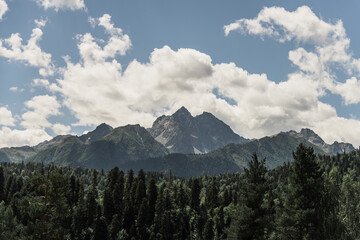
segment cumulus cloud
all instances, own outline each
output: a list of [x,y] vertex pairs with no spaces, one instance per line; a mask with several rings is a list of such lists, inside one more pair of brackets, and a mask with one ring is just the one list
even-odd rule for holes
[[25,102],[25,105],[29,110],[22,115],[22,120],[21,125],[26,128],[31,129],[48,128],[53,125],[47,120],[51,116],[55,116],[60,115],[59,109],[61,106],[58,102],[55,96],[43,95],[33,97],[30,101]]
[[[194,114],[199,114],[203,111],[211,112],[231,126],[237,132],[248,137],[260,137],[273,134],[283,130],[299,129],[337,116],[335,109],[329,105],[318,100],[322,93],[318,82],[310,76],[300,73],[291,74],[286,82],[276,83],[268,79],[265,74],[252,74],[232,63],[226,64],[213,64],[210,56],[192,49],[180,49],[176,51],[165,45],[162,49],[155,49],[151,54],[148,62],[144,63],[133,60],[123,72],[120,64],[115,61],[104,62],[88,67],[80,63],[74,64],[69,62],[62,79],[58,82],[60,90],[65,99],[65,103],[72,111],[79,120],[77,124],[82,125],[96,125],[104,121],[115,126],[131,123],[139,123],[146,127],[150,127],[156,116],[172,113],[184,105]],[[224,99],[232,99],[236,104],[231,104]],[[213,93],[216,88],[218,94]]]
[[38,19],[34,20],[35,23],[38,28],[44,27],[46,25],[47,21],[47,19],[41,18],[42,19]]
[[44,129],[28,129],[22,130],[14,129],[16,130],[11,129],[8,127],[2,127],[0,130],[0,148],[5,147],[14,146],[23,146],[27,145],[28,146],[32,146],[37,144],[43,141],[51,139],[51,138]]
[[[75,125],[90,126],[105,122],[115,126],[131,123],[138,123],[149,128],[157,116],[172,113],[182,106],[186,106],[193,114],[199,114],[203,111],[211,112],[231,126],[238,133],[248,138],[260,137],[292,129],[299,130],[303,127],[309,127],[315,130],[328,142],[345,140],[358,144],[359,140],[355,136],[360,134],[360,128],[348,134],[335,127],[331,134],[326,134],[331,124],[345,124],[346,130],[359,124],[358,120],[342,118],[338,116],[334,107],[319,100],[325,93],[325,89],[344,94],[355,80],[348,81],[342,89],[330,70],[332,61],[348,68],[354,60],[348,50],[349,45],[342,24],[339,20],[334,24],[327,23],[320,19],[307,7],[303,7],[294,12],[288,12],[279,20],[270,17],[269,12],[266,19],[271,19],[265,25],[271,29],[266,31],[265,26],[258,26],[258,33],[263,32],[281,41],[294,40],[314,45],[313,52],[301,47],[289,52],[289,60],[300,69],[288,75],[287,81],[278,83],[269,79],[266,74],[253,74],[232,63],[213,64],[210,56],[193,49],[180,49],[174,50],[167,46],[155,50],[150,54],[148,62],[141,62],[134,60],[124,69],[115,57],[126,53],[131,46],[130,38],[112,24],[110,15],[105,15],[100,18],[91,20],[92,24],[103,27],[110,38],[104,41],[96,40],[88,33],[78,37],[79,62],[75,63],[66,57],[66,67],[56,85],[64,99],[64,103],[74,114],[78,121]],[[122,44],[111,45],[111,37],[117,38]],[[310,20],[298,21],[297,18],[307,16]],[[355,95],[348,102],[357,102]],[[295,14],[296,18],[289,19]],[[276,26],[271,26],[276,21]],[[296,26],[299,21],[301,26]]]
[[326,22],[315,15],[313,11],[307,6],[302,6],[292,12],[286,10],[280,7],[265,7],[254,19],[241,19],[223,27],[226,36],[233,31],[240,31],[247,34],[257,35],[263,37],[271,37],[281,42],[294,40],[300,43],[310,43],[314,47],[311,51],[301,48],[296,49],[289,52],[289,60],[301,70],[309,74],[313,74],[323,85],[322,87],[331,91],[332,93],[341,95],[346,104],[355,104],[360,102],[360,98],[348,97],[353,95],[352,89],[348,88],[352,81],[345,85],[337,79],[335,71],[332,70],[334,65],[341,67],[346,74],[351,75],[360,73],[360,60],[353,57],[350,51],[350,40],[347,36],[341,20],[331,23]]
[[335,93],[337,93],[343,96],[346,105],[351,104],[359,103],[360,101],[360,80],[354,77],[347,79],[345,83],[339,83],[335,86],[334,87],[332,91]]
[[43,141],[51,139],[51,136],[48,134],[47,129],[51,129],[56,134],[68,134],[72,127],[57,123],[53,123],[49,121],[49,118],[53,116],[58,116],[62,113],[60,111],[61,105],[57,100],[55,96],[43,95],[34,97],[25,103],[26,110],[19,119],[23,129],[13,129],[8,126],[15,127],[15,120],[10,112],[7,108],[3,107],[0,108],[0,125],[3,125],[0,131],[0,147],[19,146],[28,145],[33,146]]
[[15,123],[16,121],[11,111],[6,108],[8,107],[0,107],[0,125],[2,125],[0,129],[0,148],[5,147],[15,146],[34,145],[42,141],[47,140],[51,138],[46,132],[45,130],[40,128],[24,129],[22,130],[9,128],[12,127],[16,127]]
[[57,11],[60,10],[76,10],[85,9],[86,6],[85,5],[84,0],[35,0],[38,4],[46,9],[53,8]]
[[273,37],[282,42],[294,39],[300,42],[309,42],[319,44],[325,44],[334,39],[340,39],[344,38],[346,34],[341,21],[340,20],[333,24],[327,23],[316,16],[308,6],[302,6],[292,12],[290,12],[281,7],[266,7],[262,10],[260,12],[256,18],[252,19],[241,19],[224,27],[225,35],[229,35],[231,31],[239,30],[245,33],[256,35]]
[[65,135],[70,133],[71,129],[71,128],[72,127],[61,124],[57,123],[52,126],[52,129],[56,135]]
[[90,22],[94,22],[91,24],[97,23],[98,26],[105,28],[105,32],[110,36],[105,45],[101,46],[89,32],[83,35],[78,35],[77,37],[79,41],[78,47],[80,55],[84,65],[94,64],[105,61],[110,58],[113,58],[118,55],[125,55],[127,51],[131,48],[132,44],[130,38],[127,34],[123,34],[122,29],[114,27],[114,25],[111,21],[111,16],[108,14],[104,14],[103,16],[97,19],[94,19]]
[[[147,62],[131,61],[124,70],[116,58],[126,54],[132,46],[130,37],[112,23],[110,15],[106,14],[99,18],[89,18],[90,25],[103,28],[108,37],[107,39],[96,39],[89,33],[77,36],[80,60],[74,63],[68,56],[64,58],[66,66],[55,84],[44,78],[33,79],[31,86],[44,88],[61,96],[61,104],[55,96],[44,95],[35,97],[25,103],[26,112],[21,115],[20,124],[26,130],[13,130],[9,128],[11,121],[0,130],[0,146],[28,144],[32,145],[50,138],[46,130],[50,129],[56,134],[68,134],[71,130],[70,126],[52,122],[48,118],[61,115],[60,109],[63,105],[70,109],[78,121],[73,125],[93,126],[104,122],[116,126],[132,123],[139,123],[146,127],[150,127],[155,118],[163,114],[170,114],[185,105],[193,114],[199,114],[203,111],[211,112],[231,126],[236,132],[248,138],[261,137],[287,130],[308,127],[319,133],[327,142],[338,141],[348,141],[359,145],[360,124],[358,120],[338,117],[335,108],[319,100],[325,93],[325,89],[343,96],[346,104],[352,104],[360,101],[356,94],[359,90],[359,80],[355,77],[349,78],[345,83],[337,82],[331,70],[331,63],[341,64],[349,73],[354,73],[360,66],[358,59],[354,59],[349,51],[349,42],[341,22],[327,23],[319,18],[307,7],[302,7],[293,12],[288,12],[281,8],[265,8],[256,19],[238,21],[225,27],[225,34],[237,29],[247,33],[273,37],[280,41],[294,40],[300,43],[313,44],[311,51],[303,46],[289,52],[289,59],[299,70],[289,74],[286,81],[278,83],[269,79],[266,74],[257,74],[251,73],[233,63],[213,64],[210,56],[193,49],[172,49],[168,46],[153,50]],[[7,54],[8,58],[24,61],[31,65],[46,69],[44,62],[51,63],[51,55],[43,61],[29,61],[30,58],[18,57],[24,55],[25,48],[18,34],[1,41],[9,46],[3,55]],[[37,47],[40,32],[33,41]],[[334,130],[329,133],[330,125]],[[36,24],[41,27],[42,22]]]
[[5,0],[0,0],[0,21],[1,21],[3,17],[8,10],[8,6]]
[[[43,33],[41,29],[37,27],[32,30],[31,36],[26,45],[22,43],[23,39],[21,38],[19,33],[12,34],[9,38],[5,39],[0,39],[0,56],[7,58],[10,60],[20,61],[25,63],[31,66],[39,68],[39,74],[43,76],[50,76],[54,74],[54,67],[51,60],[51,54],[45,52],[40,48],[39,43],[42,37]],[[37,26],[38,25],[46,24],[43,21],[41,24],[37,22]]]
[[15,120],[13,116],[11,111],[6,108],[8,107],[0,107],[0,125],[7,126],[15,126]]

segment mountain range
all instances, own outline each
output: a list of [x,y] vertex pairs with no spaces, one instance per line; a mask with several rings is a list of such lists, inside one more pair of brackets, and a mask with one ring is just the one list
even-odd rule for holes
[[230,127],[210,113],[205,112],[200,115],[193,117],[185,107],[183,107],[170,116],[162,116],[156,119],[152,127],[148,130],[155,139],[169,149],[170,153],[183,153],[187,154],[194,153],[196,154],[209,152],[225,146],[230,143],[243,144],[251,141],[242,137],[241,137],[232,131]]
[[251,159],[253,153],[257,153],[258,157],[267,159],[266,164],[267,168],[273,168],[287,162],[292,161],[292,153],[300,143],[313,147],[316,153],[332,155],[341,152],[349,152],[356,149],[350,144],[335,142],[331,145],[324,142],[316,133],[309,129],[303,129],[299,132],[294,131],[284,132],[271,136],[258,139],[250,140],[240,136],[233,132],[230,127],[210,113],[205,112],[200,115],[193,117],[187,109],[183,107],[170,116],[162,116],[155,120],[151,128],[146,129],[138,125],[130,125],[114,128],[104,123],[98,126],[95,130],[80,136],[66,135],[61,135],[32,147],[27,146],[21,147],[4,148],[0,149],[0,161],[12,162],[31,161],[71,166],[102,169],[107,170],[118,165],[122,170],[132,169],[136,170],[143,169],[149,171],[160,171],[165,172],[171,169],[173,173],[178,176],[190,177],[205,174],[217,174],[229,172],[241,172]]

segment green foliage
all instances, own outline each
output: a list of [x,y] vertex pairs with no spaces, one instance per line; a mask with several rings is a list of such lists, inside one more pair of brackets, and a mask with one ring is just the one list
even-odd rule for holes
[[236,239],[253,239],[260,240],[265,238],[265,229],[269,224],[267,210],[264,204],[264,197],[269,188],[265,176],[267,171],[265,167],[265,160],[259,161],[257,156],[255,153],[249,164],[249,169],[245,169],[245,175],[242,184],[240,205],[237,207],[238,211],[234,218],[232,229],[230,229],[229,235],[236,237]]
[[266,162],[254,154],[243,174],[231,173],[212,176],[204,175],[200,177],[188,179],[161,173],[140,171],[136,173],[132,170],[125,173],[118,168],[114,168],[107,172],[79,168],[59,167],[37,163],[0,163],[0,186],[3,190],[3,200],[0,204],[0,239],[70,239],[74,240],[97,239],[284,239],[360,239],[360,188],[359,177],[360,155],[359,151],[329,157],[324,155],[316,156],[311,148],[300,145],[293,155],[295,161],[269,171],[265,169]]

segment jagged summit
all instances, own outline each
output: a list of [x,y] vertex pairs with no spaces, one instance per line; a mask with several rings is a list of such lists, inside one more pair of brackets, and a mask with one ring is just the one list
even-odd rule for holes
[[352,144],[348,143],[339,143],[336,141],[332,144],[328,144],[317,134],[312,130],[308,128],[302,128],[299,133],[295,131],[291,130],[291,131],[284,133],[286,134],[300,138],[304,139],[314,145],[318,147],[323,151],[328,154],[333,155],[337,153],[348,152],[355,150],[355,149]]
[[304,138],[315,145],[322,145],[326,144],[321,137],[312,130],[307,128],[302,128],[299,134]]
[[98,140],[110,133],[113,129],[111,126],[104,123],[103,123],[96,127],[96,129],[83,135],[79,137],[80,140],[86,144],[88,144]]
[[183,106],[181,108],[176,111],[173,115],[174,116],[183,115],[187,116],[191,116],[191,114],[188,110],[188,109]]
[[171,152],[184,153],[205,153],[224,146],[230,143],[244,143],[249,141],[241,137],[233,132],[230,127],[210,113],[206,112],[200,115],[193,117],[189,111],[184,107],[182,107],[170,116],[162,116],[155,120],[151,129],[147,129],[154,138],[168,148]]

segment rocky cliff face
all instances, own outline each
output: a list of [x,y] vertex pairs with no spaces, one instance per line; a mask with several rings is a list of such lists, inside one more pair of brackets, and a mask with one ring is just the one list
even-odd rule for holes
[[95,130],[83,135],[79,137],[80,140],[86,144],[88,144],[98,140],[102,138],[111,132],[113,129],[112,127],[104,123],[100,124],[102,125],[97,126]]
[[183,107],[170,116],[161,116],[154,122],[152,128],[148,129],[151,135],[158,141],[168,148],[170,152],[177,153],[206,153],[231,143],[243,144],[250,141],[233,132],[230,127],[210,113],[204,112],[203,114],[193,117],[185,107]]
[[305,139],[306,140],[314,145],[318,147],[322,150],[327,154],[332,155],[339,153],[348,152],[355,150],[355,149],[352,144],[342,142],[340,143],[336,141],[332,144],[328,144],[318,135],[313,131],[311,129],[305,128],[299,132],[299,133],[295,131],[291,131],[287,132],[287,134],[301,138]]

